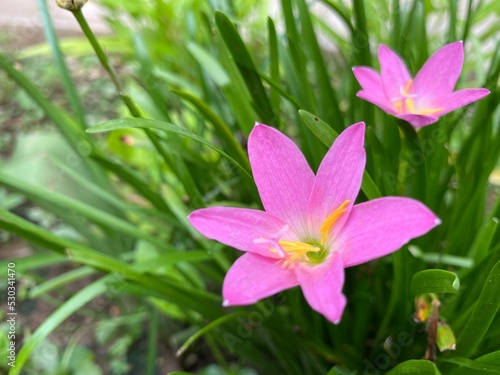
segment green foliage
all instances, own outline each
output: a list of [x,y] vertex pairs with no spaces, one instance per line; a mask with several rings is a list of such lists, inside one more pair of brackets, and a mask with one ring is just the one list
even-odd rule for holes
[[[25,337],[14,368],[3,368],[12,375],[27,371],[65,371],[72,374],[100,372],[90,352],[74,342],[70,353],[54,346],[55,364],[39,369],[36,354],[61,324],[95,298],[112,295],[135,308],[114,320],[101,317],[95,339],[111,351],[110,366],[115,374],[129,372],[128,355],[137,340],[146,338],[145,374],[154,374],[158,352],[167,340],[164,331],[181,341],[170,340],[181,359],[198,350],[206,356],[196,364],[200,374],[440,374],[497,373],[500,366],[499,343],[500,233],[497,229],[500,212],[499,186],[492,177],[498,173],[500,151],[499,106],[500,49],[497,41],[498,23],[484,23],[489,14],[500,14],[498,1],[471,2],[465,15],[455,1],[353,1],[350,8],[342,1],[324,0],[313,6],[304,0],[283,0],[273,17],[267,17],[269,7],[255,1],[192,0],[188,1],[100,1],[110,13],[109,22],[115,35],[96,39],[82,12],[75,12],[83,37],[59,42],[45,10],[45,0],[39,0],[48,47],[32,47],[18,54],[23,71],[7,55],[0,55],[1,81],[0,105],[13,98],[12,115],[23,111],[26,122],[44,120],[44,130],[28,128],[7,160],[0,161],[0,229],[25,239],[34,247],[32,256],[0,262],[0,269],[15,261],[17,273],[30,278],[34,284],[17,298],[51,299],[69,286],[84,282],[72,296],[58,299],[58,306],[30,336]],[[338,134],[350,124],[363,120],[367,125],[367,164],[359,201],[390,195],[405,195],[422,201],[440,217],[442,225],[389,257],[347,270],[344,291],[349,301],[342,322],[335,327],[309,308],[296,288],[248,307],[221,308],[221,281],[236,256],[235,251],[204,238],[191,227],[185,217],[196,208],[219,205],[261,208],[245,148],[248,135],[256,121],[275,126],[295,139],[314,169]],[[377,67],[374,52],[380,42],[392,46],[406,61],[414,74],[434,50],[461,37],[466,45],[466,62],[458,87],[487,87],[492,93],[482,101],[444,116],[438,123],[418,131],[354,96],[359,88],[350,70],[355,64]],[[415,296],[432,295],[437,320],[447,322],[456,338],[456,350],[438,354],[435,363],[422,359],[427,348],[425,327],[413,321]],[[106,73],[110,79],[95,85],[75,83],[74,61]],[[72,268],[46,279],[36,271],[63,264]],[[49,97],[42,88],[59,79],[63,99]],[[55,65],[43,71],[29,59],[50,55]],[[116,100],[112,110],[104,110],[100,99]],[[429,26],[435,20],[449,20],[442,29]]]

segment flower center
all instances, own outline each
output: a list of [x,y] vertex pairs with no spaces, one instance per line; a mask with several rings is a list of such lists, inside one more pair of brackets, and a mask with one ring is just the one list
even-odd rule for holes
[[415,94],[410,94],[410,91],[412,91],[413,84],[413,80],[411,78],[407,83],[405,87],[400,90],[401,97],[390,99],[394,104],[395,109],[398,114],[403,114],[407,113],[419,115],[432,115],[437,113],[443,110],[443,108],[427,109],[422,109],[416,110],[414,103],[414,98],[418,96]]
[[286,226],[271,238],[260,238],[253,241],[256,243],[269,243],[269,251],[275,254],[279,254],[283,262],[282,267],[292,267],[297,261],[316,265],[322,263],[326,258],[330,251],[327,245],[331,230],[334,225],[347,211],[347,207],[351,201],[346,200],[325,219],[319,230],[321,237],[320,241],[315,240],[295,241],[283,240],[279,238],[285,233],[289,226]]

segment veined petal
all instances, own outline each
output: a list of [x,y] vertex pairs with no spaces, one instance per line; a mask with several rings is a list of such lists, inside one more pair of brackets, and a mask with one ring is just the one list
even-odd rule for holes
[[385,98],[385,94],[379,95],[375,95],[370,92],[369,92],[361,90],[357,92],[356,96],[373,104],[374,104],[380,108],[387,113],[392,115],[396,115],[397,113],[392,104]]
[[306,299],[310,306],[316,311],[322,314],[330,321],[337,325],[340,321],[347,301],[342,292],[344,281],[344,269],[341,258],[338,254],[333,254],[326,262],[312,267],[302,264],[295,268],[296,275]]
[[277,260],[250,253],[246,253],[236,260],[229,270],[224,279],[222,292],[225,306],[236,305],[245,305],[252,304],[264,298],[284,290],[298,285],[297,279],[293,270],[287,267],[283,269]]
[[278,217],[294,228],[305,220],[308,200],[314,181],[314,175],[305,158],[294,142],[275,129],[261,124],[256,124],[249,137],[248,146],[248,152],[254,178],[264,207],[266,211]]
[[433,124],[433,123],[437,122],[442,113],[439,113],[439,116],[422,115],[414,114],[408,114],[396,115],[397,117],[402,119],[406,121],[412,125],[413,127],[418,128]]
[[361,86],[363,90],[370,94],[385,97],[383,89],[382,81],[381,77],[378,72],[368,67],[353,67],[352,70],[355,77]]
[[417,95],[429,98],[438,98],[441,96],[450,94],[453,90],[461,73],[464,58],[463,47],[463,43],[459,41],[444,46],[433,54],[425,63],[418,73],[417,73],[413,82],[415,92]]
[[385,197],[358,204],[353,207],[348,220],[336,240],[335,245],[340,253],[345,267],[354,266],[386,255],[397,250],[409,241],[426,233],[441,222],[424,204],[409,198]]
[[453,92],[438,100],[436,102],[438,106],[443,108],[442,112],[439,113],[440,116],[448,113],[456,109],[467,105],[471,103],[481,99],[489,94],[489,90],[482,88],[477,89],[464,89]]
[[389,101],[400,97],[411,78],[405,64],[397,54],[385,45],[381,44],[378,51],[378,55],[381,71],[381,77],[383,84],[385,95]]
[[191,213],[188,218],[191,224],[201,233],[208,238],[213,239],[240,250],[256,253],[265,256],[273,258],[279,258],[279,254],[269,251],[270,245],[269,243],[258,241],[258,239],[272,237],[281,231],[286,225],[283,221],[263,211],[242,208],[224,207],[213,207],[197,210]]
[[337,230],[342,227],[357,196],[361,185],[363,171],[365,166],[366,154],[363,147],[364,139],[365,124],[361,122],[353,125],[344,130],[337,138],[332,146],[325,156],[318,170],[309,201],[308,211],[311,224],[314,229],[319,230],[325,219],[343,204],[347,200],[351,201],[346,207],[346,213],[336,221],[335,228]]

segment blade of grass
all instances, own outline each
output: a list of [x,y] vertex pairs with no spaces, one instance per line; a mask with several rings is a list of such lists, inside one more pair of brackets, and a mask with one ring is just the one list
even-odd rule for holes
[[59,43],[48,9],[46,0],[38,0],[38,4],[42,21],[44,32],[56,63],[57,69],[71,106],[73,111],[78,119],[78,123],[83,131],[86,126],[85,111],[76,90],[75,85],[71,77],[62,52]]
[[456,355],[458,356],[469,357],[477,349],[499,309],[500,303],[500,296],[498,292],[500,289],[500,261],[494,266],[484,284],[481,293],[478,298],[473,311],[466,325],[458,337]]
[[176,279],[160,278],[137,271],[134,267],[127,264],[108,255],[100,253],[77,242],[59,237],[5,210],[0,209],[0,228],[7,230],[39,245],[63,255],[73,262],[83,264],[108,273],[115,273],[115,277],[122,281],[127,280],[141,284],[163,298],[199,312],[210,318],[215,318],[221,315],[220,303],[222,298],[211,293],[187,287]]
[[28,95],[44,112],[55,124],[71,146],[82,158],[82,162],[95,179],[97,183],[105,189],[110,190],[109,181],[103,171],[90,160],[87,157],[95,147],[93,143],[83,131],[77,123],[63,111],[54,105],[47,99],[40,92],[24,75],[17,71],[4,55],[0,53],[0,68],[4,69],[11,78],[20,86],[25,90]]
[[35,348],[67,318],[95,298],[105,293],[109,290],[109,284],[112,280],[112,275],[107,275],[82,289],[74,295],[57,309],[47,318],[43,322],[37,329],[24,343],[16,358],[16,365],[9,370],[9,375],[19,375],[29,357]]
[[308,50],[308,54],[315,68],[316,79],[319,91],[319,107],[321,115],[325,118],[327,122],[333,125],[338,132],[342,131],[345,127],[344,120],[340,112],[337,96],[331,84],[331,80],[312,24],[308,8],[305,0],[296,0],[299,8],[299,18],[301,26],[302,35],[305,46]]
[[244,163],[242,164],[238,161],[237,161],[220,149],[198,135],[178,126],[163,122],[153,120],[134,118],[127,118],[123,119],[112,120],[95,126],[88,129],[87,132],[90,133],[104,132],[118,129],[137,128],[149,128],[179,134],[190,138],[207,146],[228,159],[244,173],[247,177],[251,179],[249,162],[245,155],[238,158]]
[[70,271],[52,278],[41,284],[34,287],[30,289],[28,294],[28,298],[34,299],[53,290],[58,289],[68,284],[81,279],[92,275],[96,273],[96,270],[90,267],[80,267]]
[[167,244],[160,239],[156,238],[140,229],[128,222],[115,216],[85,203],[61,194],[56,193],[41,187],[31,186],[4,175],[0,173],[0,184],[8,188],[23,194],[41,206],[46,206],[50,209],[51,204],[66,210],[71,210],[96,223],[106,228],[112,229],[128,235],[132,235],[138,238],[141,238],[161,248],[168,248]]
[[220,34],[225,42],[226,46],[237,65],[245,81],[249,91],[253,98],[255,110],[262,116],[261,121],[272,126],[275,120],[275,115],[270,103],[254,62],[235,26],[225,14],[215,11],[215,21]]

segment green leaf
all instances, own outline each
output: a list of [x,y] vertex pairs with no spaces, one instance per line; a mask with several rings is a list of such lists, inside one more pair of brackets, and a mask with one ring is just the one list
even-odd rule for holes
[[439,264],[443,264],[448,266],[452,266],[471,269],[474,265],[474,259],[470,257],[465,257],[446,254],[443,253],[425,252],[416,246],[412,245],[408,245],[408,249],[413,256],[422,260],[427,263]]
[[459,356],[468,357],[478,348],[490,325],[497,313],[500,305],[500,293],[497,292],[500,290],[500,260],[492,269],[475,304],[473,311],[461,333],[459,335],[457,342],[457,349],[456,354]]
[[10,260],[0,262],[0,269],[6,269],[8,263],[13,262],[17,265],[15,267],[16,272],[23,273],[45,267],[49,266],[56,265],[67,262],[67,259],[59,254],[37,254],[31,256],[13,259],[8,259]]
[[[318,93],[319,97],[318,101],[320,113],[326,119],[333,124],[336,129],[341,130],[345,128],[344,119],[341,115],[338,102],[337,96],[331,85],[331,78],[328,72],[326,64],[313,27],[308,7],[305,0],[296,0],[299,11],[299,19],[301,28],[302,36],[301,40],[304,44],[304,48],[307,52],[307,57],[309,57],[309,63],[315,67],[312,71],[316,76],[316,81],[315,83],[318,87]],[[296,42],[300,42],[298,39]]]
[[88,267],[79,267],[79,268],[69,271],[57,276],[53,277],[45,282],[30,289],[29,292],[29,298],[34,299],[55,289],[61,288],[62,287],[77,280],[87,277],[96,273],[95,269]]
[[33,186],[22,183],[13,178],[0,173],[0,184],[24,195],[38,204],[46,207],[50,210],[53,205],[61,209],[71,210],[96,223],[103,227],[112,229],[127,235],[132,235],[146,240],[154,244],[160,248],[166,248],[167,246],[163,241],[153,236],[138,228],[134,225],[124,220],[83,202],[61,194],[56,193],[38,186]]
[[23,367],[26,362],[35,348],[67,318],[81,308],[86,304],[98,296],[108,291],[108,286],[113,276],[109,275],[96,281],[82,289],[75,294],[48,317],[26,341],[17,355],[16,362],[16,366],[11,368],[9,375],[16,375],[20,374]]
[[413,375],[417,374],[422,375],[440,375],[440,373],[433,363],[429,361],[425,360],[410,360],[400,364],[386,374],[389,375]]
[[410,124],[403,120],[397,120],[398,126],[403,136],[404,144],[406,147],[405,159],[400,164],[400,168],[404,168],[400,172],[401,176],[408,176],[408,180],[406,186],[401,187],[404,194],[412,197],[421,201],[425,201],[426,196],[427,178],[425,156],[418,136],[414,128]]
[[[332,147],[331,146],[338,135],[331,127],[322,120],[308,112],[303,110],[299,110],[299,114],[307,126],[320,141],[328,147]],[[370,175],[365,170],[363,173],[363,180],[361,188],[369,200],[373,199],[380,198],[381,194]]]
[[275,116],[267,95],[253,60],[236,28],[227,16],[222,13],[217,11],[215,14],[215,18],[218,30],[223,39],[226,46],[237,65],[245,81],[249,91],[253,99],[255,109],[257,110],[262,117],[261,121],[270,125],[274,124]]
[[411,283],[411,289],[414,295],[418,296],[422,294],[433,293],[458,293],[460,286],[460,281],[455,273],[438,269],[431,269],[427,270],[421,271],[413,275]]
[[87,130],[88,133],[92,133],[105,132],[119,129],[136,128],[149,128],[179,134],[190,138],[207,146],[228,159],[243,172],[248,178],[252,179],[249,173],[250,169],[248,161],[245,156],[245,167],[223,151],[214,145],[198,135],[180,127],[164,122],[146,119],[136,118],[127,118],[123,119],[118,119],[99,124],[88,129]]
[[[500,364],[491,364],[483,362],[480,359],[476,360],[472,360],[467,358],[459,357],[454,357],[447,359],[443,359],[440,361],[458,365],[464,368],[475,370],[489,374],[500,374]],[[467,372],[468,375],[471,373]],[[476,372],[473,373],[476,374]]]
[[59,108],[46,98],[42,94],[32,83],[29,79],[14,68],[4,55],[0,53],[0,68],[4,69],[7,73],[18,85],[22,87],[33,100],[55,124],[71,146],[73,150],[78,151],[82,157],[82,162],[90,173],[94,176],[96,183],[104,188],[109,189],[109,182],[103,171],[94,164],[94,163],[86,157],[94,150],[95,146],[77,123],[69,115]]
[[225,86],[229,84],[230,80],[228,75],[218,61],[213,58],[204,48],[197,44],[193,42],[189,42],[186,47],[200,65],[206,72],[215,83],[220,86]]
[[197,339],[213,330],[214,329],[228,321],[235,319],[240,316],[246,314],[246,312],[237,312],[227,315],[223,316],[211,322],[201,329],[194,334],[189,337],[184,344],[180,347],[176,353],[176,356],[181,356]]

